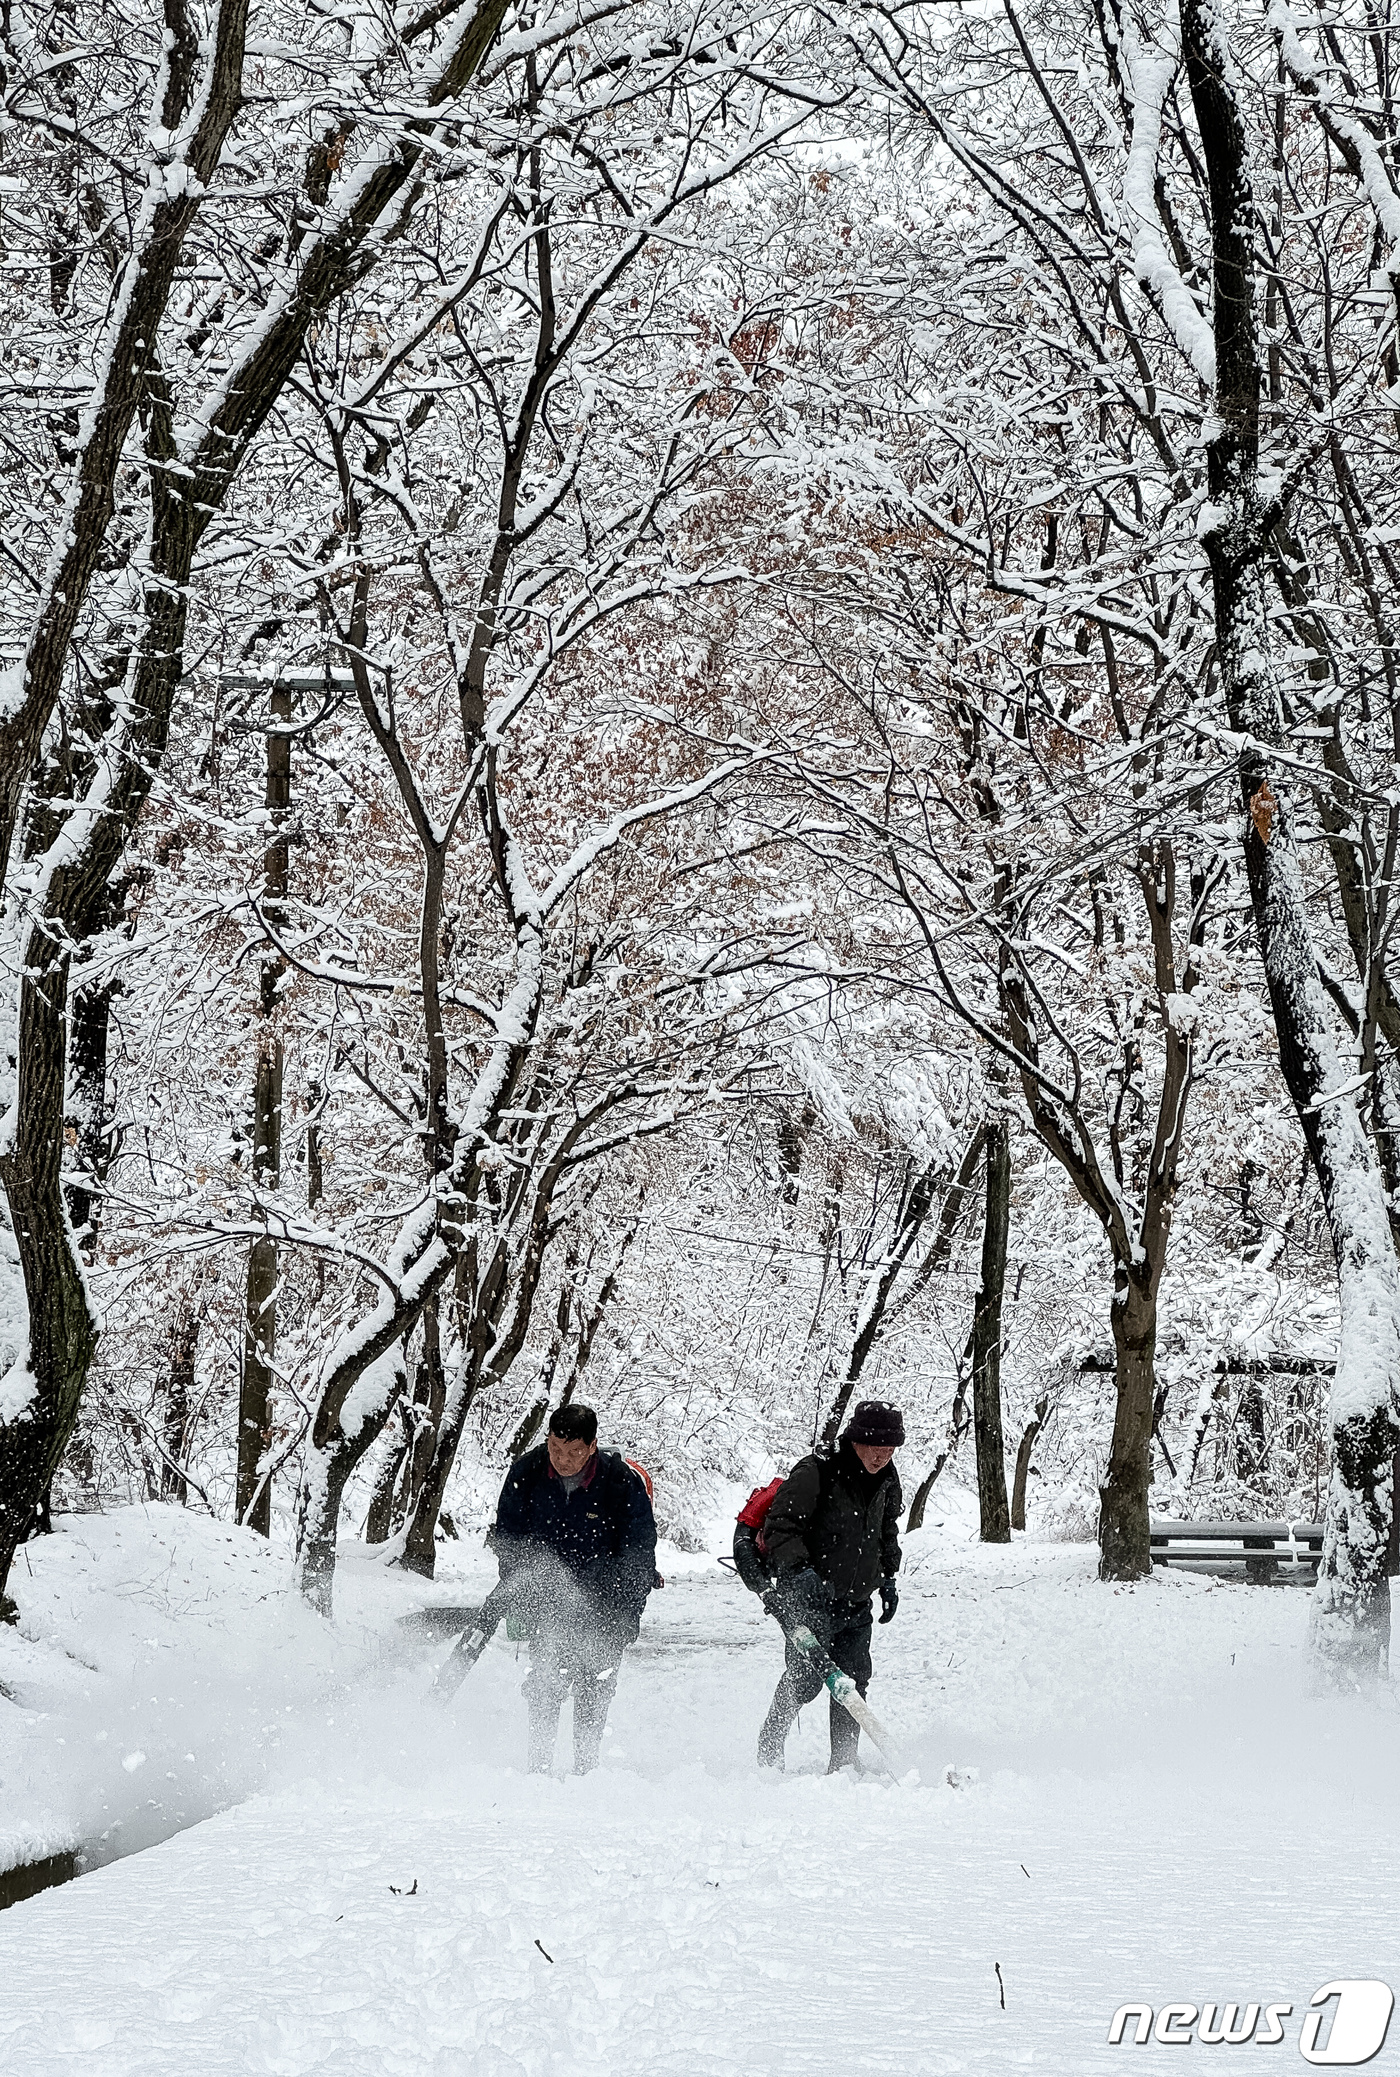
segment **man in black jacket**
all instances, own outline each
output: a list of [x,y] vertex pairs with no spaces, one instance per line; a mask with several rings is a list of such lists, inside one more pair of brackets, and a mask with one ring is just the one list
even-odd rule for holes
[[[892,1456],[904,1439],[902,1416],[896,1407],[868,1400],[858,1404],[834,1454],[803,1457],[775,1496],[763,1525],[763,1547],[775,1577],[776,1608],[786,1632],[805,1624],[864,1696],[871,1676],[872,1594],[879,1589],[883,1624],[893,1619],[898,1600],[895,1576],[902,1559],[896,1530],[903,1499]],[[786,1739],[800,1708],[820,1694],[822,1677],[788,1638],[785,1667],[759,1738],[760,1765],[781,1767]],[[860,1733],[854,1719],[832,1698],[830,1702],[831,1773],[856,1762]]]
[[523,1689],[529,1708],[529,1769],[539,1773],[550,1769],[562,1702],[572,1687],[575,1773],[595,1767],[622,1652],[637,1637],[641,1614],[655,1579],[655,1521],[645,1483],[617,1453],[597,1450],[597,1418],[592,1409],[574,1403],[554,1411],[545,1443],[516,1460],[502,1488],[493,1538],[503,1581],[511,1586],[510,1617],[527,1625],[531,1635],[531,1668]]

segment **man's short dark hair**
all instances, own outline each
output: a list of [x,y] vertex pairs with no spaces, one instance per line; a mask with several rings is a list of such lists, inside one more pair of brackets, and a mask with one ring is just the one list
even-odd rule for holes
[[548,1432],[562,1441],[592,1443],[596,1441],[598,1426],[596,1411],[589,1407],[575,1402],[555,1409],[549,1420]]

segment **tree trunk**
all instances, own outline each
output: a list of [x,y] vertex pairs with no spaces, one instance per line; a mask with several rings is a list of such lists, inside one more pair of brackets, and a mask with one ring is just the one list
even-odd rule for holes
[[17,1090],[12,1138],[0,1158],[0,1171],[19,1254],[28,1327],[7,1377],[7,1417],[0,1424],[0,1621],[14,1619],[15,1610],[5,1591],[15,1552],[28,1533],[72,1432],[97,1334],[64,1203],[61,1181],[65,1075],[65,1016],[68,958],[51,936],[37,927],[29,936],[20,993]]
[[1018,1447],[1011,1504],[1011,1529],[1024,1533],[1026,1526],[1026,1510],[1027,1486],[1034,1444],[1044,1424],[1049,1404],[1048,1395],[1044,1395],[1035,1403],[1034,1417],[1025,1429]]
[[1116,1395],[1115,1418],[1108,1470],[1100,1489],[1100,1579],[1108,1581],[1131,1581],[1151,1576],[1149,1508],[1150,1455],[1155,1381],[1156,1294],[1137,1284],[1121,1264],[1117,1266],[1111,1314],[1116,1356]]
[[796,1113],[786,1104],[779,1102],[776,1135],[780,1176],[780,1194],[782,1203],[789,1208],[797,1206],[799,1195],[799,1181],[804,1145],[817,1116],[815,1104],[809,1098],[804,1101],[800,1113]]
[[186,1505],[188,1496],[187,1482],[181,1474],[188,1442],[189,1411],[193,1390],[196,1355],[201,1322],[198,1312],[192,1308],[177,1321],[173,1336],[162,1426],[165,1455],[161,1473],[161,1497]]
[[322,1093],[318,1083],[312,1082],[308,1089],[307,1099],[309,1116],[306,1131],[307,1199],[308,1209],[315,1209],[323,1194],[323,1165],[320,1137],[320,1119],[322,1112]]
[[534,1443],[548,1411],[548,1397],[537,1396],[517,1427],[510,1444],[508,1453],[512,1463],[524,1454]]
[[[262,1466],[272,1435],[271,1395],[274,1386],[279,1253],[276,1241],[265,1233],[250,1246],[246,1281],[245,1332],[239,1408],[236,1516],[261,1535],[271,1534],[271,1478],[262,1475]],[[260,972],[260,1029],[254,1093],[253,1178],[256,1193],[275,1192],[280,1186],[283,1091],[283,1045],[275,1024],[278,992],[286,964],[274,945],[263,954]],[[283,925],[288,887],[287,816],[290,802],[292,697],[290,689],[278,683],[270,694],[272,725],[266,736],[265,806],[270,815],[271,835],[264,854],[264,915],[275,930]]]
[[436,1530],[447,1484],[477,1387],[474,1381],[463,1375],[431,1443],[426,1470],[417,1497],[401,1562],[404,1568],[430,1580],[435,1573]]
[[970,1137],[957,1173],[944,1198],[934,1239],[919,1266],[889,1310],[889,1321],[906,1311],[915,1302],[935,1276],[945,1272],[951,1259],[953,1243],[981,1156],[985,1126],[980,1123]]
[[[296,1579],[298,1590],[314,1611],[328,1618],[332,1615],[337,1530],[342,1500],[350,1476],[382,1432],[406,1382],[402,1343],[396,1344],[381,1358],[397,1375],[386,1381],[381,1395],[367,1394],[367,1401],[352,1413],[352,1433],[346,1434],[338,1414],[333,1419],[323,1399],[308,1439],[297,1508]],[[347,1397],[340,1411],[348,1413],[354,1402]],[[358,1374],[356,1384],[362,1383],[372,1365]]]
[[1274,751],[1284,732],[1276,693],[1267,674],[1267,608],[1258,571],[1239,564],[1217,545],[1213,568],[1221,667],[1232,726],[1247,745],[1240,755],[1246,866],[1284,1075],[1318,1176],[1337,1268],[1340,1328],[1332,1402],[1332,1468],[1311,1632],[1315,1669],[1324,1684],[1348,1690],[1375,1680],[1389,1650],[1390,1600],[1386,1566],[1393,1501],[1393,1467],[1398,1435],[1394,1401],[1400,1384],[1400,1276],[1380,1162],[1353,1089],[1357,1057],[1322,987],[1308,909],[1308,896],[1283,761]]
[[919,1530],[923,1526],[927,1504],[933,1487],[946,1463],[948,1455],[946,1449],[937,1459],[934,1466],[918,1486],[909,1510],[906,1522],[906,1534]]
[[1278,508],[1278,462],[1260,470],[1261,348],[1256,306],[1257,213],[1251,182],[1249,145],[1215,12],[1201,0],[1182,0],[1183,49],[1211,193],[1215,399],[1207,442],[1208,522],[1201,537],[1210,561],[1219,677],[1231,729],[1238,740],[1245,865],[1284,1074],[1318,1176],[1337,1265],[1340,1329],[1332,1404],[1332,1473],[1311,1630],[1314,1665],[1323,1683],[1348,1690],[1375,1681],[1389,1647],[1390,1599],[1386,1570],[1397,1442],[1396,1395],[1400,1388],[1400,1276],[1380,1166],[1355,1093],[1358,1055],[1321,983],[1292,796],[1291,750],[1274,670],[1273,618],[1262,567],[1271,536],[1286,514]]
[[299,1500],[297,1569],[300,1594],[314,1611],[328,1619],[332,1616],[337,1527],[345,1486],[356,1461],[347,1450],[309,1452]]
[[423,1345],[415,1386],[416,1428],[410,1440],[400,1519],[409,1525],[401,1563],[405,1568],[430,1579],[434,1574],[437,1520],[451,1460],[442,1475],[434,1497],[429,1494],[447,1402],[447,1385],[441,1350],[438,1308],[435,1300],[423,1311]]
[[1235,1469],[1237,1477],[1246,1482],[1256,1481],[1263,1476],[1267,1466],[1266,1410],[1262,1385],[1256,1379],[1247,1381],[1240,1393],[1237,1409],[1234,1438]]
[[1357,1056],[1321,985],[1308,908],[1308,896],[1282,758],[1272,753],[1284,731],[1276,695],[1264,668],[1266,607],[1258,574],[1219,551],[1213,559],[1220,656],[1232,726],[1247,744],[1240,758],[1246,865],[1284,1075],[1318,1176],[1337,1267],[1340,1329],[1332,1402],[1332,1472],[1311,1632],[1315,1668],[1324,1684],[1350,1689],[1374,1681],[1388,1652],[1391,1613],[1386,1561],[1393,1504],[1393,1464],[1398,1440],[1394,1398],[1400,1385],[1400,1276],[1380,1162],[1353,1090]]
[[1008,1244],[1010,1188],[1010,1128],[1006,1117],[991,1119],[986,1128],[986,1207],[979,1287],[976,1295],[970,1346],[972,1370],[973,1419],[979,1499],[980,1537],[985,1542],[1009,1543],[1011,1528],[1005,1480],[1000,1370],[1003,1301]]
[[278,1249],[272,1238],[263,1237],[251,1244],[246,1283],[244,1351],[239,1403],[236,1517],[262,1536],[271,1534],[271,1479],[259,1476],[271,1437],[271,1396],[276,1326],[276,1298],[278,1286]]
[[[431,1417],[415,1443],[414,1485],[407,1512],[409,1528],[401,1565],[430,1579],[435,1572],[436,1532],[446,1488],[472,1404],[481,1389],[501,1382],[520,1348],[529,1321],[549,1233],[546,1194],[535,1217],[536,1240],[523,1263],[512,1273],[501,1256],[476,1291],[480,1312],[471,1323],[469,1341],[450,1400],[438,1346],[436,1318],[425,1324],[425,1345],[435,1383],[430,1399]],[[579,1334],[572,1368],[559,1402],[569,1404],[588,1364],[598,1331],[618,1291],[623,1263],[640,1224],[641,1200],[615,1245],[611,1262],[587,1314],[583,1314],[571,1250],[565,1269],[554,1330],[542,1382],[543,1388],[512,1443],[512,1456],[522,1435],[543,1420],[557,1364],[566,1340],[571,1310],[579,1317]],[[510,1330],[502,1337],[499,1321],[507,1311],[513,1316]]]
[[[376,1476],[366,1521],[365,1540],[367,1545],[382,1544],[388,1540],[392,1528],[395,1493],[409,1456],[409,1437],[403,1433],[388,1450]],[[397,1405],[401,1420],[406,1418],[406,1410],[401,1400]]]
[[[69,1114],[67,1121],[80,1166],[80,1177],[67,1187],[68,1210],[75,1238],[85,1259],[91,1264],[96,1253],[98,1195],[94,1185],[103,1182],[107,1166],[106,1082],[111,999],[117,983],[110,980],[95,988],[75,988],[70,1005],[70,1055],[68,1065]],[[108,923],[113,922],[122,902],[114,896],[109,906]]]
[[479,1372],[469,1356],[464,1360],[450,1398],[446,1392],[436,1425],[425,1434],[421,1476],[408,1520],[408,1533],[401,1562],[404,1568],[431,1580],[435,1571],[437,1526],[449,1478],[480,1381]]

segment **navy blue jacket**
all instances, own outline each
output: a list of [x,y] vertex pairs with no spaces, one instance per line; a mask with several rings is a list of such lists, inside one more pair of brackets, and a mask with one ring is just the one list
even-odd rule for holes
[[501,1491],[493,1541],[504,1579],[542,1552],[550,1552],[574,1574],[597,1607],[626,1617],[639,1618],[655,1578],[656,1527],[651,1504],[643,1481],[616,1452],[599,1450],[590,1461],[590,1480],[568,1494],[549,1462],[547,1444],[525,1453],[513,1466]]

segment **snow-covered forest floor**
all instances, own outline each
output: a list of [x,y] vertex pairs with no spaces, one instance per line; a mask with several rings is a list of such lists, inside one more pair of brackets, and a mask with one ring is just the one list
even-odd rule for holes
[[[801,2077],[823,2070],[905,2073],[1106,2068],[1130,2051],[1106,2046],[1110,2016],[1126,2000],[1292,2004],[1283,2059],[1296,2067],[1298,2016],[1324,1981],[1391,1970],[1400,1798],[1390,1704],[1311,1702],[1303,1693],[1307,1594],[1175,1575],[1117,1591],[1096,1582],[1094,1549],[1065,1543],[980,1547],[960,1511],[911,1538],[899,1618],[877,1634],[873,1704],[905,1743],[906,1780],[825,1778],[824,1708],[805,1712],[781,1780],[757,1774],[753,1740],[780,1663],[775,1631],[714,1558],[666,1551],[639,1645],[626,1658],[601,1770],[583,1781],[524,1776],[523,1657],[500,1637],[447,1713],[424,1700],[446,1646],[398,1620],[426,1603],[470,1603],[494,1576],[479,1545],[448,1546],[432,1588],[347,1553],[334,1625],[312,1618],[288,1592],[281,1559],[256,1538],[170,1507],[64,1520],[19,1569],[20,1632],[0,1632],[0,1844],[32,1853],[75,1842],[117,1859],[0,1917],[0,2066],[35,2077],[332,2071],[351,2077],[506,2077],[583,2070],[653,2077]],[[1257,2065],[1253,2044],[1216,2050],[1219,2068]]]

